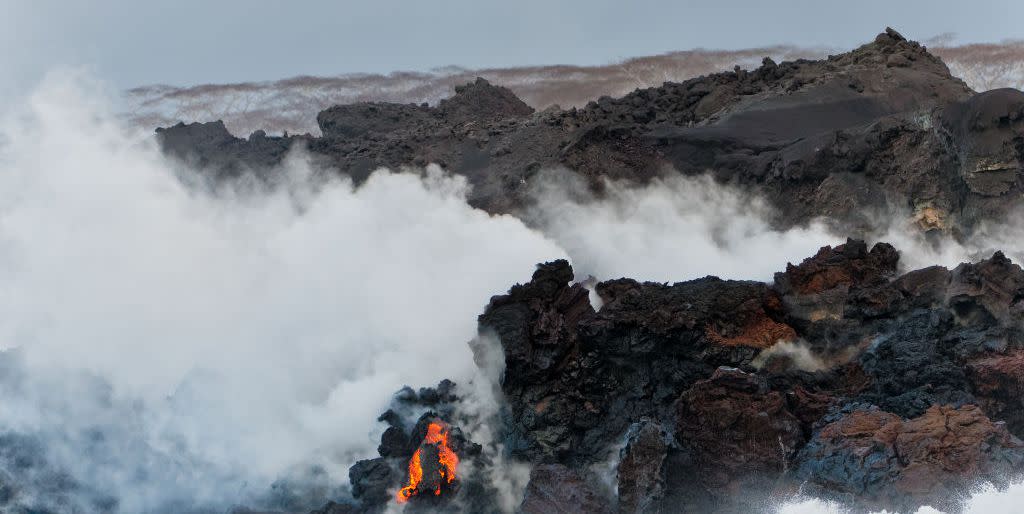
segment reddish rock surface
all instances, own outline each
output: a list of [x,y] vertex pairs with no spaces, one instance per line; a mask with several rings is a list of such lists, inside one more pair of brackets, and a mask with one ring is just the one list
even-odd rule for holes
[[988,480],[999,482],[1013,476],[1024,462],[1024,443],[1009,433],[1003,425],[992,421],[976,406],[953,407],[935,405],[921,416],[907,420],[877,409],[856,410],[841,416],[822,427],[802,453],[803,464],[798,473],[811,483],[833,494],[851,493],[858,503],[872,507],[909,508],[938,499],[947,507],[955,505],[957,494],[965,492],[975,481]]
[[869,252],[867,246],[863,241],[848,240],[846,244],[831,247],[827,246],[820,249],[817,254],[806,259],[798,265],[788,264],[785,272],[776,274],[775,279],[776,285],[782,292],[799,295],[809,295],[822,293],[841,286],[848,288],[886,281],[894,276],[899,256],[892,246],[884,243],[875,245]]
[[973,360],[968,363],[968,375],[984,410],[997,419],[1005,420],[1011,433],[1024,435],[1024,350],[1017,350],[1004,355],[992,355]]
[[676,420],[676,437],[680,444],[692,453],[695,464],[695,477],[716,496],[739,498],[753,491],[767,491],[786,469],[789,461],[804,441],[804,432],[801,422],[790,410],[785,393],[768,390],[767,381],[734,368],[718,368],[708,380],[699,381],[683,393],[679,401]]

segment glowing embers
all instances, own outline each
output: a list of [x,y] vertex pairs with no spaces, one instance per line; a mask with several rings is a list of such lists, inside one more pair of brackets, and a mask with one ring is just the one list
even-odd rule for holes
[[412,456],[408,464],[409,484],[397,492],[397,502],[406,503],[411,497],[428,492],[438,496],[454,482],[459,461],[458,457],[449,445],[449,427],[441,421],[429,422],[427,433],[419,447]]

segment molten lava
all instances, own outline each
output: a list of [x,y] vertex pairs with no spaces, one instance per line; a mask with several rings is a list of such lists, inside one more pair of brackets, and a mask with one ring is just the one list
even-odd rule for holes
[[[409,484],[397,492],[397,502],[404,503],[413,496],[419,494],[421,485],[433,489],[434,495],[441,495],[442,485],[452,483],[456,477],[456,471],[459,461],[458,456],[449,446],[449,431],[447,426],[441,422],[430,422],[427,433],[423,441],[410,460],[408,465],[409,479]],[[424,485],[424,458],[431,458],[436,454],[436,466],[428,462],[427,470],[436,469],[437,476],[432,479],[429,474]]]

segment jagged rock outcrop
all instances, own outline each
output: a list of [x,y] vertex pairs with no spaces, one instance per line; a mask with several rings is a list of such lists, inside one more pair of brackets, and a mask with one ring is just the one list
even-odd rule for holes
[[551,462],[575,471],[577,480],[619,447],[617,500],[619,512],[748,512],[770,497],[794,493],[801,485],[859,508],[912,509],[928,503],[954,509],[959,493],[979,480],[1004,481],[1024,471],[1022,388],[1024,343],[1021,338],[1023,270],[998,252],[989,259],[951,269],[931,267],[897,276],[899,253],[893,246],[852,240],[843,245],[822,248],[817,254],[779,274],[773,284],[704,278],[671,285],[620,279],[594,285],[604,304],[595,311],[564,260],[539,265],[532,280],[492,299],[479,320],[483,337],[475,344],[500,344],[507,367],[501,383],[509,407],[503,420],[506,444],[513,457],[534,463]]
[[1024,93],[1011,89],[998,89],[977,94],[947,107],[941,115],[941,124],[946,143],[951,146],[959,166],[958,175],[968,190],[968,198],[975,201],[966,202],[965,208],[971,211],[966,215],[979,219],[996,219],[1005,215],[1018,204],[1024,188],[1022,177],[1022,160],[1024,150]]
[[1023,92],[1003,90],[974,94],[925,48],[889,29],[867,45],[824,60],[775,63],[766,58],[761,68],[720,73],[636,91],[618,99],[603,97],[581,109],[534,111],[508,90],[481,80],[456,89],[455,95],[436,106],[368,103],[331,107],[317,116],[322,136],[270,137],[258,132],[246,139],[233,138],[220,123],[180,125],[157,131],[166,151],[207,167],[220,179],[248,170],[272,180],[271,170],[295,144],[306,147],[316,162],[361,181],[377,167],[399,168],[437,163],[449,171],[465,176],[473,186],[469,202],[490,212],[517,213],[529,207],[533,181],[542,168],[568,168],[599,192],[605,179],[643,182],[670,169],[687,174],[710,173],[719,180],[754,190],[777,207],[776,225],[787,226],[823,216],[845,229],[861,232],[873,229],[879,214],[905,216],[927,231],[957,235],[970,232],[981,221],[999,219],[1022,202],[1021,160],[1024,150]]
[[666,420],[680,392],[698,379],[708,377],[717,366],[749,364],[759,350],[779,339],[796,336],[790,327],[774,318],[781,317],[779,298],[763,283],[720,280],[714,277],[671,285],[637,282],[625,279],[597,284],[597,291],[604,303],[599,313],[592,309],[586,288],[569,282],[573,272],[566,261],[557,261],[539,266],[531,282],[511,289],[508,295],[495,297],[479,320],[483,331],[495,334],[505,352],[505,394],[510,400],[514,434],[508,447],[513,455],[530,459],[552,459],[574,463],[592,460],[607,451],[608,445],[641,416],[659,414]]
[[1011,433],[1024,435],[1024,350],[1016,350],[1003,354],[996,354],[970,360],[967,366],[967,376],[984,411],[990,414],[995,418],[1006,422]]

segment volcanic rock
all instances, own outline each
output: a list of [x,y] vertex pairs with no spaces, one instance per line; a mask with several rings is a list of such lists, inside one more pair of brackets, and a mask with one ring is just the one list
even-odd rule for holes
[[819,216],[855,233],[872,231],[876,217],[904,216],[924,230],[944,234],[967,234],[982,221],[1000,219],[1021,203],[1024,93],[1008,89],[975,94],[927,49],[889,29],[863,47],[823,60],[774,63],[768,58],[759,69],[725,72],[636,91],[621,98],[602,97],[582,109],[534,111],[508,90],[482,80],[460,87],[437,107],[375,103],[331,107],[318,115],[322,136],[233,138],[219,122],[176,126],[158,130],[159,139],[167,153],[184,158],[220,179],[250,172],[269,180],[291,146],[304,146],[315,161],[361,182],[378,167],[397,169],[434,163],[453,173],[464,175],[472,186],[469,202],[490,212],[521,213],[529,207],[533,182],[542,168],[566,168],[599,193],[608,179],[642,183],[664,173],[711,174],[718,180],[755,191],[777,208],[772,222],[779,226],[801,225]]
[[595,458],[624,433],[633,421],[645,415],[668,419],[680,392],[722,365],[737,366],[750,363],[758,351],[780,339],[796,336],[792,329],[772,316],[781,316],[779,298],[764,283],[727,281],[712,277],[671,285],[619,280],[597,284],[596,289],[604,303],[599,313],[592,310],[586,290],[580,284],[569,284],[574,274],[565,260],[540,265],[531,282],[513,287],[507,295],[494,297],[479,319],[482,334],[493,334],[503,347],[506,365],[502,388],[510,403],[514,443],[507,447],[512,454],[530,459],[555,458],[562,462],[583,462]]
[[784,392],[770,391],[766,379],[734,368],[720,367],[708,379],[699,381],[682,394],[678,406],[675,431],[678,442],[692,453],[694,462],[693,476],[716,497],[757,500],[758,493],[765,494],[772,490],[798,448],[804,444],[804,430],[799,419],[791,412]]
[[492,85],[484,79],[478,77],[475,82],[455,88],[455,95],[449,99],[442,100],[438,107],[440,114],[450,123],[459,124],[473,121],[528,116],[534,113],[534,109],[518,98],[507,88]]
[[804,260],[799,266],[788,264],[785,272],[776,274],[775,279],[776,287],[785,294],[790,293],[800,295],[820,294],[834,288],[844,286],[848,289],[852,287],[860,287],[886,281],[895,274],[899,255],[892,246],[884,243],[877,244],[868,252],[866,244],[862,241],[848,240],[846,244],[834,247],[824,247],[814,256]]
[[577,472],[560,464],[541,464],[533,469],[519,512],[523,514],[609,514],[613,512],[607,500],[597,489],[594,478],[587,479]]
[[895,274],[899,256],[893,247],[884,243],[877,244],[868,251],[867,246],[863,241],[848,240],[846,244],[833,247],[824,247],[814,256],[804,260],[800,265],[788,264],[785,272],[775,274],[775,289],[779,291],[788,314],[801,322],[842,319],[847,309],[866,310],[866,314],[877,314],[879,310],[885,311],[896,299],[885,286]]
[[657,423],[646,418],[632,428],[626,444],[622,450],[617,472],[618,513],[648,513],[659,512],[665,492],[665,483],[668,463],[667,459],[672,443],[669,433]]
[[962,405],[975,402],[960,360],[956,354],[959,342],[953,316],[946,310],[919,310],[893,323],[874,339],[859,359],[859,364],[871,381],[860,397],[904,417],[918,416],[935,404]]
[[416,124],[430,123],[434,118],[431,109],[413,104],[409,105],[382,103],[359,103],[361,104],[340,105],[332,107],[319,113],[317,117],[318,125],[324,137],[357,138],[383,137],[394,131],[401,130]]
[[156,129],[158,140],[165,152],[178,157],[195,168],[208,170],[217,181],[240,176],[249,170],[265,170],[267,163],[280,163],[298,138],[270,137],[256,134],[248,140],[237,138],[230,134],[221,121],[205,123],[180,123],[172,127]]
[[1020,472],[1024,463],[1024,443],[1009,434],[1001,424],[992,422],[977,406],[952,407],[933,406],[920,416],[907,420],[873,408],[857,409],[831,416],[797,458],[798,468],[795,474],[826,494],[837,495],[849,494],[857,503],[872,508],[903,509],[912,510],[922,503],[941,500],[940,507],[955,508],[957,495],[963,493],[979,479],[1000,483]]
[[991,258],[977,263],[964,263],[953,270],[949,292],[949,302],[962,323],[973,323],[990,324],[996,321],[1005,326],[1021,327],[1024,322],[1024,269],[1013,263],[1001,252],[996,252]]
[[850,240],[840,246],[823,248],[814,256],[776,275],[775,284],[703,278],[669,285],[618,279],[592,285],[603,303],[595,312],[565,260],[539,265],[531,280],[493,298],[479,320],[482,337],[476,344],[478,352],[486,339],[501,348],[506,367],[500,383],[508,405],[502,419],[506,448],[514,458],[534,463],[558,463],[555,482],[590,483],[587,473],[608,460],[608,450],[618,448],[618,504],[620,512],[748,512],[770,497],[794,493],[807,481],[821,495],[866,508],[911,509],[927,504],[955,507],[956,495],[978,480],[1002,480],[1024,471],[1019,436],[1024,425],[1020,395],[1024,382],[1018,284],[1022,271],[1002,255],[954,269],[931,267],[897,276],[899,253],[889,244]]
[[994,354],[969,361],[967,368],[967,374],[982,408],[996,419],[1004,420],[1011,433],[1024,435],[1024,350],[1015,350],[1005,354]]
[[359,461],[350,468],[349,475],[352,486],[352,495],[365,504],[378,504],[387,502],[391,498],[390,490],[398,479],[397,475],[387,460],[382,457],[373,459]]
[[967,203],[971,210],[967,215],[980,219],[997,219],[1018,203],[1019,198],[1024,190],[1024,179],[1021,172],[1024,153],[1024,92],[1012,89],[998,89],[977,94],[947,107],[941,115],[941,122],[947,142],[952,145],[959,165],[957,170],[959,177],[969,190],[968,197],[975,200]]

